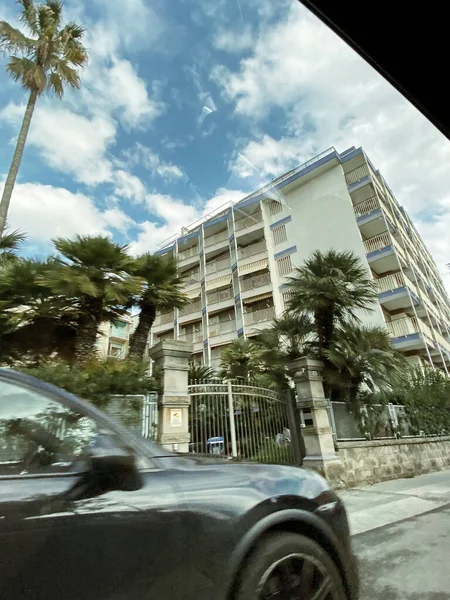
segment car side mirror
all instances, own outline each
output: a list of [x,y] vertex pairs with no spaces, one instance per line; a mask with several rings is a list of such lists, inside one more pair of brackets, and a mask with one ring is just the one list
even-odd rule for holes
[[106,433],[101,433],[96,435],[89,446],[87,455],[89,466],[89,471],[93,478],[93,483],[100,488],[101,492],[116,490],[131,491],[139,489],[142,485],[141,477],[136,462],[136,458],[132,450],[122,444],[113,436]]

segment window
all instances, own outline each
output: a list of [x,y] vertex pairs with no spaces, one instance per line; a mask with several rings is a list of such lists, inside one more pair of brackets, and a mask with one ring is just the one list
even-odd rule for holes
[[125,356],[125,346],[122,344],[111,342],[109,342],[108,356],[115,358],[124,358]]
[[292,272],[293,269],[292,264],[291,257],[292,256],[288,255],[277,260],[278,268],[279,275],[282,276],[286,275]]
[[0,382],[0,475],[17,475],[65,472],[73,472],[79,470],[79,462],[84,452],[95,436],[99,433],[97,426],[91,419],[66,407],[62,404],[27,388],[6,382]]
[[287,241],[287,234],[286,227],[284,224],[274,228],[272,232],[273,236],[274,245],[277,245]]
[[289,302],[293,297],[294,295],[292,291],[286,291],[282,292],[282,298],[285,311],[286,310],[288,309]]

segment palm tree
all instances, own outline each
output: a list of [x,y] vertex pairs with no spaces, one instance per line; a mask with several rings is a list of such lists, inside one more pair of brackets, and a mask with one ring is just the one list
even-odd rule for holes
[[314,332],[312,318],[308,313],[299,314],[285,313],[282,317],[275,319],[271,327],[262,331],[256,340],[260,347],[266,373],[283,389],[288,385],[288,373],[287,366],[294,360],[306,355],[310,356],[315,353]]
[[142,360],[144,356],[150,331],[156,316],[156,311],[174,308],[182,308],[188,301],[187,296],[181,291],[182,279],[178,274],[176,264],[174,260],[149,253],[145,253],[137,258],[131,265],[129,271],[132,275],[141,279],[143,283],[139,295],[134,298],[132,304],[140,309],[138,324],[130,339],[129,352],[129,357],[134,360]]
[[296,269],[296,275],[288,280],[293,295],[288,305],[288,311],[294,314],[310,313],[313,317],[317,336],[319,357],[325,359],[325,351],[330,349],[335,328],[338,324],[351,321],[358,322],[357,311],[371,312],[376,298],[376,293],[373,281],[369,273],[354,253],[350,251],[337,251],[332,249],[325,252],[319,250],[314,252],[301,267]]
[[4,262],[0,269],[0,309],[2,320],[1,344],[3,351],[7,346],[11,357],[15,357],[22,362],[38,363],[41,358],[48,358],[55,353],[69,360],[73,357],[73,344],[75,337],[75,313],[62,296],[56,296],[48,289],[38,283],[37,279],[56,263],[51,259],[46,261],[18,258]]
[[190,365],[188,373],[188,379],[189,383],[201,382],[207,380],[209,380],[214,377],[215,373],[213,368],[208,366],[200,365]]
[[0,239],[0,268],[4,265],[17,258],[17,251],[24,242],[26,241],[27,237],[24,233],[18,230],[13,231],[5,233]]
[[94,356],[99,327],[102,321],[109,321],[126,312],[125,307],[129,302],[131,297],[138,294],[142,282],[128,273],[132,259],[127,252],[127,246],[117,244],[104,236],[78,236],[73,240],[59,238],[53,240],[54,246],[63,258],[59,258],[38,280],[40,284],[50,289],[54,294],[64,297],[66,301],[77,314],[76,321],[77,332],[75,348],[75,357],[78,362],[84,362]]
[[34,5],[33,0],[18,0],[21,7],[20,19],[25,28],[25,33],[13,27],[4,20],[0,20],[0,50],[9,55],[6,70],[14,81],[20,81],[23,89],[29,93],[28,101],[9,172],[5,183],[0,206],[0,239],[3,235],[11,198],[22,157],[37,98],[47,90],[62,98],[66,84],[73,88],[80,88],[80,81],[77,68],[82,67],[87,63],[87,52],[81,42],[84,32],[83,28],[71,21],[62,27],[62,3],[57,0],[48,0],[43,4]]
[[263,373],[264,368],[261,349],[258,344],[251,340],[241,338],[233,341],[226,348],[223,352],[221,358],[221,376],[231,379],[237,378],[252,379]]
[[334,387],[340,388],[347,399],[352,410],[356,410],[358,406],[358,393],[364,384],[371,392],[388,390],[405,377],[408,370],[408,364],[404,356],[394,349],[389,336],[385,328],[380,326],[366,326],[352,323],[348,323],[336,330],[336,334],[331,348],[325,351],[327,358],[334,369],[325,371],[325,376]]

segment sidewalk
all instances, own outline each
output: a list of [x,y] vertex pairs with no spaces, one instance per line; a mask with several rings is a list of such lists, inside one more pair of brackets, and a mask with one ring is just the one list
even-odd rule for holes
[[345,504],[349,514],[350,525],[352,534],[356,535],[438,509],[450,503],[450,470],[427,474],[408,479],[401,479],[352,489],[344,491],[339,494]]

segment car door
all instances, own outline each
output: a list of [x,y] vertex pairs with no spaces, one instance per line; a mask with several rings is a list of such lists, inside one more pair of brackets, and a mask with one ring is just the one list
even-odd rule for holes
[[157,598],[162,599],[180,594],[173,572],[181,547],[176,497],[167,475],[151,458],[135,451],[141,478],[140,488],[133,491],[110,490],[97,494],[84,485],[86,474],[84,453],[100,431],[116,438],[120,437],[113,424],[97,418],[61,398],[47,395],[40,390],[0,377],[0,587],[3,597],[13,600],[41,599],[50,600],[100,600]]

